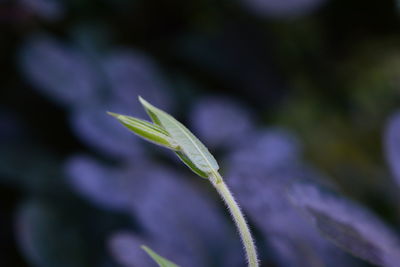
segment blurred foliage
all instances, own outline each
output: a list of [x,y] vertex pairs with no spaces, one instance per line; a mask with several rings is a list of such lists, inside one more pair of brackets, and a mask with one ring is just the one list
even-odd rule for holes
[[[190,171],[175,174],[176,161],[165,151],[157,152],[131,135],[104,113],[108,110],[144,117],[135,97],[141,95],[168,111],[191,127],[222,162],[228,181],[254,227],[264,266],[340,266],[366,266],[326,243],[314,228],[299,216],[284,195],[289,184],[305,178],[334,187],[344,195],[376,213],[388,225],[378,229],[394,228],[394,235],[399,235],[400,213],[398,112],[400,104],[400,46],[398,1],[290,0],[183,1],[103,0],[2,0],[0,5],[0,192],[2,201],[0,207],[0,266],[153,266],[138,246],[143,243],[180,265],[203,266],[243,266],[239,245],[222,209],[205,183],[191,177]],[[328,234],[348,229],[335,217],[313,211],[312,216],[332,227]],[[198,217],[199,210],[210,217],[210,225],[225,230],[218,232]],[[357,230],[360,218],[350,218],[350,226]],[[184,195],[186,191],[192,192],[186,203],[175,195]],[[150,163],[154,164],[149,174],[142,169]],[[163,206],[170,207],[169,212],[159,214]],[[253,143],[243,144],[244,135]],[[241,127],[231,127],[236,121]]]

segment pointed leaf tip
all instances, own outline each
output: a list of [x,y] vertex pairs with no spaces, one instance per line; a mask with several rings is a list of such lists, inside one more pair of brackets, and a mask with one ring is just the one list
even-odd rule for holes
[[107,111],[106,113],[111,116],[116,117],[114,118],[119,118],[120,114],[115,113]]
[[162,111],[151,104],[140,96],[138,97],[140,102],[144,108],[146,112],[154,123],[162,127],[160,119],[158,117],[157,113],[160,112],[164,112]]
[[156,262],[159,266],[160,267],[179,267],[179,266],[168,260],[163,257],[162,257],[148,247],[143,245],[140,247]]
[[144,107],[146,109],[148,107],[155,107],[152,105],[147,101],[139,95],[138,98],[140,102]]

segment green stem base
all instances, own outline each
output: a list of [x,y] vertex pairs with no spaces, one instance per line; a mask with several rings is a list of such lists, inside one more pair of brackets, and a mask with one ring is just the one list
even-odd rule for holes
[[256,248],[249,228],[244,216],[240,208],[229,189],[223,180],[219,173],[214,173],[210,179],[212,183],[224,201],[229,210],[239,232],[245,250],[248,263],[248,267],[259,267]]

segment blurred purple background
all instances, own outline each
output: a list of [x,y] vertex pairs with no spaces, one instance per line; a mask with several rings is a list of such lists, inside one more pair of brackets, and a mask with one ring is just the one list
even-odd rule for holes
[[138,139],[105,112],[110,111],[147,118],[137,99],[139,95],[172,114],[190,128],[214,154],[220,164],[222,173],[246,215],[258,245],[262,266],[279,267],[398,266],[400,251],[400,25],[397,1],[291,0],[184,1],[102,0],[4,0],[0,5],[0,266],[33,266],[46,267],[97,266],[153,267],[157,266],[139,247],[144,244],[183,267],[246,267],[239,237],[222,202],[206,180],[195,176],[171,152]]

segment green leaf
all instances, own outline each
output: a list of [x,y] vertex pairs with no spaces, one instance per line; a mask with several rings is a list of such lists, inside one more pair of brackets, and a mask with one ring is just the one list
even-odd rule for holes
[[108,111],[108,114],[116,118],[125,126],[135,134],[142,138],[155,144],[160,145],[166,147],[170,149],[177,150],[179,145],[169,136],[168,132],[159,126],[146,121],[142,120],[132,117],[114,113]]
[[196,167],[190,159],[183,153],[179,151],[174,152],[177,154],[177,155],[185,164],[187,166],[194,172],[201,177],[206,178],[207,178],[210,176],[206,173],[205,173]]
[[161,267],[179,267],[179,266],[166,259],[162,257],[146,246],[141,246],[142,249],[146,251],[149,256]]
[[218,164],[215,159],[204,145],[182,124],[170,115],[163,111],[155,107],[139,96],[140,101],[153,121],[167,131],[170,136],[178,145],[186,158],[183,158],[178,154],[184,163],[201,176],[195,169],[199,169],[202,173],[207,174],[216,173],[219,168]]

